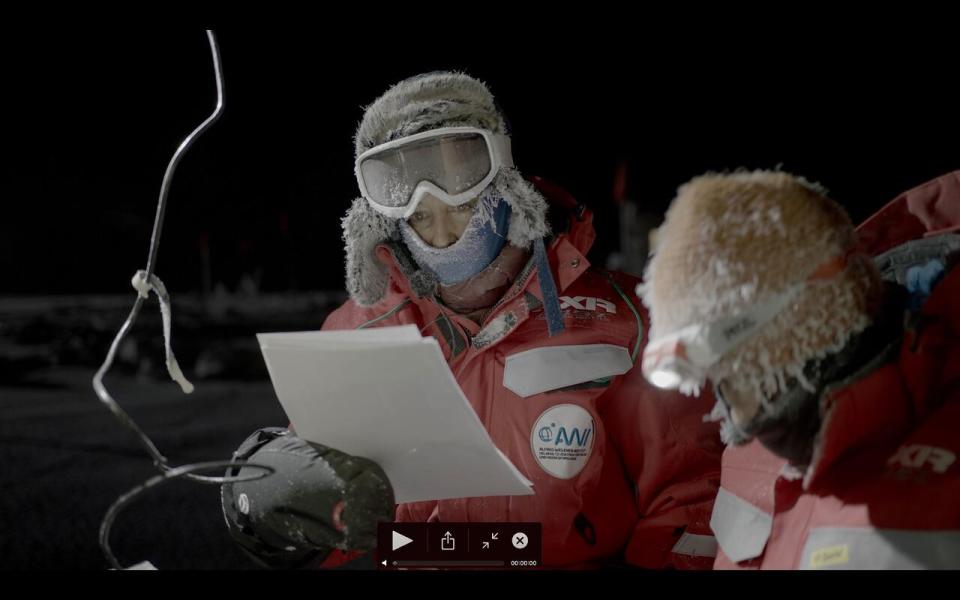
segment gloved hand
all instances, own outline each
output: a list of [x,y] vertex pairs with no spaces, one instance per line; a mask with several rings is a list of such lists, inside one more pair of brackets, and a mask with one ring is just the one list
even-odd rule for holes
[[[374,461],[348,455],[337,450],[305,441],[284,428],[264,428],[247,438],[234,454],[234,459],[274,467],[276,473],[251,481],[223,484],[221,488],[222,507],[231,535],[257,563],[272,568],[295,568],[321,562],[333,550],[370,550],[376,546],[377,522],[393,521],[395,504],[391,484],[382,469]],[[263,470],[250,467],[236,467],[229,469],[227,475],[256,475]]]

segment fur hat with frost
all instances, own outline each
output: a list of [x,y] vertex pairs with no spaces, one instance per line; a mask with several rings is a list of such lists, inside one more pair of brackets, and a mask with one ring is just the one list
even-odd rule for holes
[[[712,382],[730,379],[732,384],[760,395],[768,413],[777,411],[771,400],[794,384],[812,390],[804,375],[804,366],[811,360],[821,359],[842,349],[850,339],[869,325],[883,287],[879,275],[870,257],[853,252],[856,240],[854,227],[845,211],[820,186],[782,171],[759,171],[701,175],[680,187],[657,234],[656,248],[646,270],[641,292],[651,316],[651,340],[694,324],[706,323],[742,313],[799,283],[804,285],[788,306],[752,336],[724,356],[707,371]],[[810,278],[824,266],[837,259],[838,271],[827,278]],[[684,393],[695,393],[699,390],[683,389]]]
[[[386,142],[441,127],[470,126],[508,135],[505,119],[496,106],[493,96],[485,84],[465,74],[453,72],[434,72],[413,77],[395,84],[366,109],[355,136],[355,156]],[[398,220],[386,217],[372,209],[364,198],[356,198],[342,221],[346,258],[346,287],[351,297],[360,305],[373,305],[380,301],[386,292],[389,276],[387,269],[374,255],[376,247],[383,242],[400,240]],[[514,168],[503,168],[497,175],[486,192],[503,199],[510,205],[512,211],[507,237],[509,244],[528,249],[532,242],[551,234],[547,219],[547,203],[541,194]],[[401,265],[419,295],[431,293],[436,287],[436,279],[410,261]]]

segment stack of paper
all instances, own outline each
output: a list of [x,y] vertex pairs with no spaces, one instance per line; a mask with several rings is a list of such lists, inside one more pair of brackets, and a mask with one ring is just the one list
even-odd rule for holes
[[532,485],[496,447],[458,385],[435,339],[422,337],[415,325],[346,331],[273,333],[257,335],[277,396],[299,437],[376,461],[383,468],[393,485],[397,503],[450,498],[533,494]]

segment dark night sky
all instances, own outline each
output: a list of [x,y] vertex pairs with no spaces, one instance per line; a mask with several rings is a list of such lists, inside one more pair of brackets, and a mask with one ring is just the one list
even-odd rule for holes
[[[201,239],[209,240],[214,279],[234,286],[240,273],[261,267],[264,290],[342,288],[342,260],[339,220],[357,190],[352,169],[352,135],[364,106],[397,80],[426,70],[460,68],[488,82],[512,124],[516,162],[524,174],[538,174],[565,186],[596,211],[600,234],[594,257],[603,257],[616,242],[611,187],[618,160],[630,161],[629,193],[654,211],[662,211],[678,185],[704,170],[777,166],[823,182],[858,222],[901,190],[960,166],[960,120],[956,113],[954,48],[946,43],[888,38],[839,47],[814,31],[803,36],[714,34],[694,46],[683,26],[664,26],[657,39],[598,34],[508,38],[466,43],[347,43],[328,33],[218,29],[225,72],[227,108],[223,118],[187,153],[174,180],[157,270],[172,291],[198,290],[201,285]],[[174,147],[212,110],[215,94],[208,50],[202,30],[154,30],[146,33],[104,29],[50,33],[8,32],[0,48],[5,59],[5,154],[0,185],[0,294],[127,292],[133,271],[144,267],[161,176]]]

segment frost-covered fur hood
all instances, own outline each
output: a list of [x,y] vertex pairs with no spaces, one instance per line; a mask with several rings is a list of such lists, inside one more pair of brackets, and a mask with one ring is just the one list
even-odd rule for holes
[[[496,107],[493,97],[485,84],[462,73],[438,72],[416,76],[397,83],[366,109],[355,136],[355,156],[386,142],[436,128],[452,126],[473,126],[508,135],[505,119]],[[396,241],[403,251],[397,219],[388,218],[373,210],[363,198],[356,198],[342,221],[346,258],[346,286],[351,298],[361,305],[375,305],[385,294],[389,280],[388,269],[375,256],[376,246],[387,241]],[[515,167],[500,171],[486,192],[502,198],[510,204],[512,213],[507,237],[509,244],[528,249],[532,242],[551,234],[547,219],[547,202],[531,183],[523,178]],[[434,278],[426,272],[418,269],[412,261],[401,261],[401,267],[419,294],[429,293],[437,286]]]
[[870,324],[882,291],[879,274],[869,257],[852,252],[857,238],[848,216],[820,187],[796,176],[774,170],[699,176],[680,188],[657,235],[657,245],[644,277],[643,300],[651,310],[651,340],[695,323],[707,323],[742,311],[805,280],[827,261],[846,256],[846,265],[838,275],[808,283],[791,304],[753,336],[711,366],[709,373],[711,380],[729,379],[764,399],[764,403],[789,389],[792,380],[810,391],[813,387],[803,373],[808,361],[833,355]]

